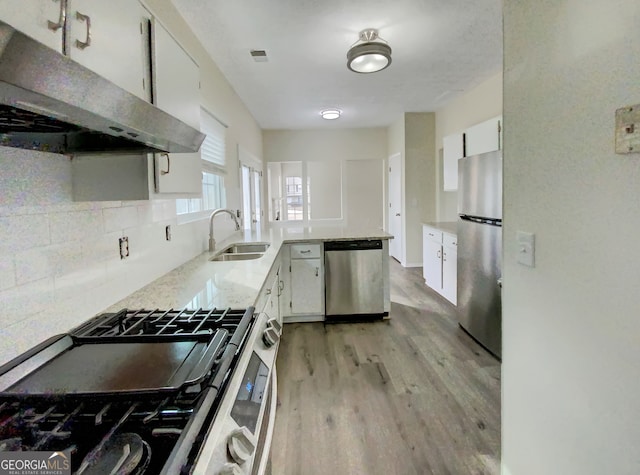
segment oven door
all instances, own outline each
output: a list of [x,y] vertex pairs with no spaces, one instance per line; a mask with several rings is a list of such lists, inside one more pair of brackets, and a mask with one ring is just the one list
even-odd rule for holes
[[236,473],[246,475],[270,473],[269,467],[270,449],[274,431],[277,397],[277,380],[275,366],[278,344],[266,344],[263,336],[267,326],[268,315],[263,312],[258,319],[230,379],[206,438],[200,451],[196,465],[193,471],[193,475],[216,475],[220,473]]
[[277,381],[276,368],[274,364],[271,375],[269,385],[270,386],[265,403],[265,409],[262,418],[256,448],[251,475],[271,475],[270,451],[275,425],[275,421],[277,398]]

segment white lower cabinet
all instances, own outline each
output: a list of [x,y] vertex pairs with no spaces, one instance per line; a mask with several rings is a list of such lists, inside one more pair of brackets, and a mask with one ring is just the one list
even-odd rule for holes
[[424,227],[423,232],[423,276],[427,285],[432,288],[437,290],[442,288],[442,232],[430,228]]
[[442,295],[455,305],[457,305],[457,239],[455,235],[444,233],[443,235],[442,258]]
[[457,302],[457,238],[454,234],[445,233],[438,229],[423,225],[423,275],[426,285],[433,289],[455,305]]
[[324,269],[322,255],[321,244],[313,243],[309,244],[290,244],[287,257],[289,261],[289,277],[286,292],[288,299],[288,305],[282,305],[282,310],[287,321],[322,320],[324,313]]

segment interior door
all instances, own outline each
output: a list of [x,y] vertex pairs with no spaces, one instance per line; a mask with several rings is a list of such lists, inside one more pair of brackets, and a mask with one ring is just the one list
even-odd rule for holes
[[262,210],[261,199],[261,192],[262,186],[261,182],[262,176],[262,172],[246,165],[242,163],[241,168],[242,210],[243,229],[248,230],[254,230],[260,227]]
[[389,247],[390,255],[398,261],[402,263],[402,250],[404,240],[402,230],[402,198],[401,163],[401,154],[397,153],[389,157],[388,187],[389,205],[389,233],[395,237],[390,240]]

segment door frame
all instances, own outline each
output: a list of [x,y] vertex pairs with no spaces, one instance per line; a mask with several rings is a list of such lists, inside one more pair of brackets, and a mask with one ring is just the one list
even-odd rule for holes
[[[388,214],[387,218],[388,232],[394,235],[394,242],[390,242],[389,251],[390,256],[399,261],[401,265],[405,266],[405,239],[404,235],[405,223],[405,218],[403,197],[403,166],[402,153],[398,152],[388,156],[387,179],[387,204]],[[397,189],[400,214],[399,233],[399,237],[392,223],[394,216],[391,209],[393,196],[392,195],[392,180],[395,175]],[[399,255],[393,255],[392,250],[395,247]],[[392,172],[392,168],[398,172]]]
[[[245,214],[246,198],[244,195],[244,186],[243,167],[247,167],[249,171],[249,197],[249,208],[251,216],[249,217],[250,229],[254,230],[261,227],[264,216],[264,185],[262,163],[259,159],[238,145],[238,179],[240,191],[240,208],[242,211],[242,215],[241,219],[244,225],[246,217]],[[255,184],[256,174],[259,181],[259,196],[255,196]],[[259,207],[261,216],[254,216],[257,208],[256,201],[261,205]]]

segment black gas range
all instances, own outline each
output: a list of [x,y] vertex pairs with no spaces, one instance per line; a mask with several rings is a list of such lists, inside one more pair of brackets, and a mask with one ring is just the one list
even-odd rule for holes
[[245,310],[124,310],[118,313],[99,315],[68,333],[49,339],[0,368],[0,451],[50,451],[63,453],[70,457],[72,474],[168,474],[191,473],[229,381],[257,317],[251,307]]

